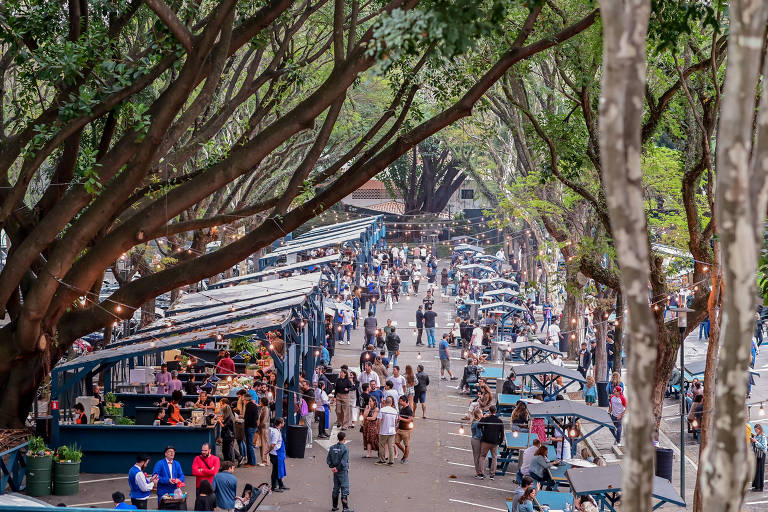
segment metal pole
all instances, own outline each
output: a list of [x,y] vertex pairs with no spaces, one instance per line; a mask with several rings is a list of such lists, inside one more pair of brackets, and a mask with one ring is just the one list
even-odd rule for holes
[[685,502],[685,435],[686,431],[685,424],[686,420],[685,407],[685,392],[684,388],[685,380],[684,355],[685,327],[680,327],[681,344],[680,345],[680,364],[681,368],[680,391],[680,442],[681,446],[680,467],[680,494]]

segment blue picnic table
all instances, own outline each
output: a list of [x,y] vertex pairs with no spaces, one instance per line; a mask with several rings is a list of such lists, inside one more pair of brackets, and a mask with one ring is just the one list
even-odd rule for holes
[[511,394],[499,394],[497,400],[497,414],[500,416],[505,416],[510,415],[512,411],[518,402],[521,398],[521,395]]
[[481,373],[480,377],[486,379],[502,379],[503,375],[502,368],[493,368],[485,367]]
[[566,505],[573,506],[573,497],[571,493],[567,492],[545,491],[541,490],[536,493],[535,500],[541,510],[541,506],[547,506],[552,510],[566,510]]

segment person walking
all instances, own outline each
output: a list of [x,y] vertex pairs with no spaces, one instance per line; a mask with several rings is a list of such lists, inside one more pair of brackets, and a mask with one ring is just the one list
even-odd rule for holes
[[489,479],[494,480],[497,464],[498,446],[504,442],[504,425],[501,419],[496,416],[496,406],[492,404],[489,408],[489,414],[481,419],[478,423],[478,427],[482,434],[479,457],[481,462],[481,473],[476,477],[483,480],[483,469],[482,461],[484,461],[489,451],[491,454],[491,465],[489,473]]
[[439,350],[440,370],[441,380],[446,380],[445,374],[446,370],[451,380],[457,380],[457,377],[454,376],[451,370],[448,338],[449,334],[444,334],[439,345]]
[[379,421],[378,458],[376,464],[381,465],[394,465],[394,439],[396,432],[396,423],[398,415],[398,411],[393,406],[393,402],[391,397],[386,397],[383,401],[383,406],[380,410],[378,416]]
[[437,313],[432,310],[432,305],[429,303],[427,303],[426,308],[424,315],[424,325],[426,329],[428,346],[430,348],[436,348],[436,337],[435,339]]
[[[587,348],[586,342],[581,342],[581,349],[578,356],[578,362],[577,371],[585,378],[591,364],[591,352]],[[583,389],[583,384],[580,384],[580,389]]]
[[609,413],[615,428],[614,436],[617,444],[621,443],[622,426],[622,422],[627,403],[622,391],[621,387],[617,386],[613,389],[613,393],[609,401]]
[[269,441],[268,448],[270,461],[272,465],[271,482],[272,492],[282,492],[290,489],[283,484],[283,479],[286,475],[285,460],[285,450],[281,432],[284,422],[283,418],[279,417],[275,419],[274,427],[269,427]]
[[201,453],[193,459],[192,468],[192,473],[196,478],[195,484],[196,488],[196,495],[199,494],[199,489],[200,485],[203,481],[207,481],[211,483],[215,475],[219,472],[220,462],[219,458],[215,455],[211,455],[211,449],[208,442],[202,444],[201,449]]
[[385,343],[388,353],[389,362],[394,366],[398,365],[397,364],[399,352],[399,348],[401,341],[399,335],[396,334],[396,327],[392,326],[389,334],[386,335]]
[[326,461],[333,475],[332,506],[332,511],[338,511],[339,495],[341,498],[343,512],[354,512],[349,507],[348,501],[349,491],[349,450],[345,443],[346,436],[346,432],[339,432],[337,435],[338,442],[329,448]]
[[415,413],[415,406],[414,402],[415,388],[417,381],[416,376],[411,365],[406,365],[405,370],[405,381],[404,394],[409,398],[409,404],[411,408]]
[[130,469],[128,473],[128,480],[130,491],[129,495],[131,499],[131,503],[138,509],[147,510],[147,500],[159,478],[156,474],[149,478],[145,473],[150,460],[149,455],[141,454],[136,457],[136,462]]
[[234,474],[234,464],[230,461],[224,461],[221,466],[221,471],[213,477],[212,486],[216,496],[216,503],[217,509],[227,512],[233,512],[235,507],[235,499],[237,495],[237,489],[238,481]]
[[417,333],[416,346],[423,346],[422,337],[423,332],[424,328],[424,315],[423,306],[419,304],[416,314],[416,327]]
[[343,338],[346,337],[346,344],[350,345],[351,332],[353,327],[354,319],[354,314],[351,308],[345,306],[341,313],[342,317],[342,326],[343,334],[342,338],[339,343],[343,345],[344,341]]
[[363,322],[365,341],[363,346],[364,350],[368,345],[374,346],[376,342],[377,320],[375,316],[375,312],[369,310],[367,318]]
[[425,373],[423,365],[417,365],[416,384],[414,387],[414,405],[420,403],[421,403],[422,413],[423,418],[426,418],[426,398],[427,388],[430,382],[429,380],[429,376]]
[[482,462],[479,455],[482,442],[482,432],[479,426],[479,422],[483,417],[483,412],[478,406],[472,410],[471,416],[470,433],[471,437],[470,440],[473,458],[473,463],[475,470],[475,477],[478,478],[483,475]]

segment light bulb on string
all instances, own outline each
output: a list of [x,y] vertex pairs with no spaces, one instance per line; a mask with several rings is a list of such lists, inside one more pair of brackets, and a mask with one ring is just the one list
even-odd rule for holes
[[758,414],[761,416],[763,416],[765,415],[765,411],[764,407],[763,402],[761,402],[759,412]]
[[513,438],[517,438],[519,436],[519,432],[516,430],[512,432],[512,434]]
[[465,430],[463,426],[460,426],[459,429],[459,434],[462,435],[464,434]]

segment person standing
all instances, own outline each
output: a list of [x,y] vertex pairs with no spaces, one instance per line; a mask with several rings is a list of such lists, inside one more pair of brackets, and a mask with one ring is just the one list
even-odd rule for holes
[[435,336],[436,328],[436,321],[437,313],[432,310],[432,306],[429,302],[426,305],[426,310],[424,314],[424,325],[426,329],[428,346],[430,348],[436,348],[436,340]]
[[448,334],[444,334],[439,345],[439,350],[440,370],[441,380],[446,380],[444,374],[446,370],[451,380],[457,380],[457,377],[454,376],[450,368],[450,359],[448,338]]
[[429,376],[425,373],[423,365],[417,365],[416,384],[414,387],[414,405],[421,403],[422,412],[423,418],[426,418],[426,398],[427,388],[429,384]]
[[[496,416],[496,406],[492,404],[489,408],[489,414],[479,421],[478,428],[482,433],[479,457],[483,462],[490,450],[491,456],[491,467],[489,473],[489,479],[494,480],[497,464],[498,446],[504,442],[504,426],[502,420]],[[483,479],[482,471],[476,478]],[[481,470],[485,466],[481,463]]]
[[349,428],[351,419],[350,390],[352,390],[353,386],[348,376],[347,370],[340,369],[339,375],[335,383],[334,388],[335,404],[336,408],[337,426],[342,430]]
[[552,309],[553,307],[549,300],[548,296],[544,302],[542,306],[543,321],[541,327],[540,332],[543,332],[545,328],[548,328],[551,323],[552,317]]
[[410,452],[410,439],[413,428],[413,411],[406,396],[400,396],[398,400],[399,412],[397,427],[394,443],[396,448],[400,450],[403,454],[401,460],[401,464],[407,464]]
[[754,433],[751,438],[756,462],[755,472],[752,484],[752,491],[764,492],[764,482],[766,453],[768,453],[768,441],[761,424],[755,424]]
[[[577,370],[585,379],[588,370],[591,364],[591,352],[587,348],[586,342],[581,342],[581,349],[578,356],[578,363]],[[583,385],[580,384],[580,389],[583,389]]]
[[235,507],[235,499],[237,495],[237,489],[238,481],[234,474],[234,464],[229,461],[224,461],[221,466],[221,471],[215,475],[212,481],[212,487],[215,493],[217,509],[227,512],[233,512]]
[[350,345],[351,331],[353,326],[354,320],[354,314],[350,307],[345,306],[341,311],[342,323],[342,335],[339,343],[343,345],[344,341],[343,338],[346,337],[346,344]]
[[377,320],[373,311],[369,311],[367,317],[363,323],[365,338],[364,348],[369,345],[373,346],[376,342]]
[[405,392],[406,379],[400,372],[400,367],[396,365],[393,368],[393,374],[390,379],[393,384],[394,389],[398,392],[398,397],[404,395],[408,395]]
[[167,364],[163,363],[161,366],[160,373],[155,375],[155,383],[157,386],[157,394],[162,395],[166,395],[170,393],[169,388],[169,384],[171,380],[171,375],[167,371]]
[[158,475],[154,475],[150,478],[144,473],[150,461],[149,455],[141,454],[136,457],[136,462],[130,469],[128,475],[128,480],[130,491],[129,495],[131,499],[131,503],[138,509],[146,510],[148,497],[158,480]]
[[153,476],[157,476],[156,484],[158,499],[158,509],[165,508],[162,497],[168,494],[173,494],[181,482],[185,482],[185,476],[178,461],[175,461],[175,448],[172,446],[167,446],[164,451],[164,458],[156,463],[153,470]]
[[338,442],[329,448],[326,462],[330,469],[333,475],[332,506],[332,511],[338,511],[339,495],[341,498],[343,512],[354,512],[349,507],[348,503],[349,489],[349,450],[345,443],[346,433],[340,431],[337,435]]
[[395,366],[397,365],[398,356],[399,352],[399,348],[401,341],[399,335],[396,334],[396,328],[392,326],[389,334],[386,336],[385,343],[388,353],[389,360],[392,365]]
[[269,445],[270,404],[268,398],[263,396],[260,400],[259,404],[258,425],[258,434],[260,441],[259,445],[261,448],[261,462],[256,465],[262,467],[266,466],[267,456],[270,450]]
[[[394,439],[396,432],[396,423],[398,415],[398,411],[393,406],[392,397],[386,397],[383,401],[383,406],[378,413],[379,427],[378,459],[376,464],[381,465],[394,465]],[[387,451],[390,456],[387,458]]]
[[480,478],[483,474],[482,463],[479,455],[482,442],[482,432],[479,426],[479,422],[483,417],[483,412],[479,407],[475,407],[471,412],[470,433],[471,437],[470,441],[472,450],[473,460],[473,464],[475,468],[475,478]]
[[249,393],[242,395],[242,399],[245,403],[245,407],[243,416],[244,422],[245,440],[247,451],[247,461],[246,466],[252,467],[256,465],[256,455],[254,442],[258,431],[259,407],[253,400]]
[[423,332],[424,328],[424,317],[423,306],[419,304],[416,314],[416,325],[417,335],[416,346],[423,346],[422,337]]
[[215,475],[219,472],[220,462],[219,458],[215,455],[211,455],[211,450],[210,446],[207,442],[202,444],[200,454],[194,458],[192,466],[192,473],[196,478],[195,484],[196,486],[196,495],[198,495],[201,482],[204,481],[212,482]]
[[470,347],[471,353],[478,357],[482,354],[483,346],[483,329],[474,320],[470,320],[470,324],[474,326],[473,327],[470,343]]
[[280,417],[275,418],[274,427],[269,427],[269,444],[268,446],[270,461],[272,465],[271,482],[272,492],[282,492],[290,489],[284,484],[282,479],[286,476],[285,463],[285,452],[281,429],[284,424],[284,419]]
[[613,389],[613,393],[609,401],[609,413],[615,428],[614,435],[617,444],[621,442],[622,426],[623,415],[624,415],[626,408],[626,399],[623,395],[621,387],[617,386]]
[[315,411],[317,415],[318,425],[318,439],[326,439],[330,436],[325,431],[330,428],[330,411],[328,395],[325,390],[325,381],[319,380],[315,389],[315,402],[316,406]]

